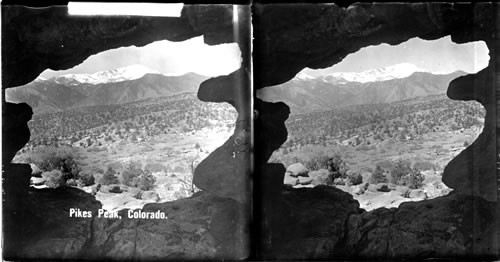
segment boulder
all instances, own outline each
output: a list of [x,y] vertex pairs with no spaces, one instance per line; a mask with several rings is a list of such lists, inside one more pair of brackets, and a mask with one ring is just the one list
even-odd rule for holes
[[160,198],[159,197],[157,193],[153,191],[143,191],[141,195],[141,199],[144,200],[148,200],[159,201]]
[[397,194],[403,197],[409,197],[409,193],[410,189],[406,186],[396,186],[395,188],[395,192],[397,192]]
[[111,188],[110,186],[106,185],[102,185],[99,190],[99,192],[104,193],[109,193],[109,192]]
[[447,195],[448,194],[452,191],[452,189],[446,186],[443,182],[437,182],[439,181],[432,183],[424,185],[423,189],[428,198],[434,198]]
[[333,182],[335,185],[346,185],[346,179],[340,178],[335,178]]
[[309,170],[302,164],[300,163],[294,163],[287,168],[286,173],[288,173],[291,175],[289,176],[295,177],[302,176],[307,177],[308,175]]
[[89,194],[95,195],[93,194],[97,193],[95,191],[95,187],[91,186],[85,186],[80,189]]
[[301,176],[297,177],[298,179],[298,184],[303,185],[307,185],[312,183],[313,179],[314,178],[308,177],[302,177]]
[[364,194],[365,190],[365,187],[362,185],[358,185],[350,187],[352,188],[352,194],[360,195]]
[[311,171],[307,174],[314,180],[311,183],[314,185],[325,185],[329,175],[329,171],[325,169],[322,169],[318,170]]
[[377,184],[377,191],[382,192],[390,192],[391,190],[391,189],[390,185],[389,185],[385,183],[379,183],[381,184]]
[[46,179],[47,178],[39,177],[31,177],[31,182],[30,180],[31,184],[38,186],[39,185],[43,185],[45,183]]
[[120,186],[118,185],[113,185],[115,186],[111,186],[109,190],[109,193],[121,193],[123,192]]
[[311,184],[303,185],[298,184],[292,187],[295,188],[311,188],[315,187],[315,186]]
[[35,164],[33,163],[31,163],[29,164],[32,170],[32,173],[31,171],[32,176],[40,176],[43,171]]
[[377,184],[369,184],[366,190],[372,192],[378,192],[378,188]]
[[422,189],[414,189],[409,192],[409,198],[416,199],[425,199],[428,197]]
[[291,176],[289,172],[285,173],[284,178],[284,184],[287,185],[296,186],[299,181],[300,180],[296,177]]

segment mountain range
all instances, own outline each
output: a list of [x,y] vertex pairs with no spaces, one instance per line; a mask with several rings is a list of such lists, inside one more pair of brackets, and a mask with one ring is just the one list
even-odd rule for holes
[[283,84],[264,88],[257,92],[258,97],[269,102],[285,102],[291,109],[292,114],[326,111],[331,109],[353,105],[388,103],[432,95],[445,94],[450,81],[466,73],[462,71],[458,71],[448,74],[435,74],[427,72],[408,64],[401,64],[384,68],[374,69],[359,73],[336,73],[315,77],[306,74],[300,73],[293,79]]
[[191,73],[179,76],[167,76],[141,66],[134,65],[127,67],[90,74],[74,74],[55,77],[48,79],[39,78],[29,84],[6,90],[6,101],[15,103],[24,102],[29,104],[36,113],[59,111],[86,106],[113,105],[139,101],[151,98],[171,96],[187,92],[196,92],[200,84],[209,77]]
[[[346,72],[338,72],[314,77],[303,72],[299,73],[295,78],[283,84],[258,90],[257,96],[266,101],[273,102],[282,101],[289,105],[293,114],[297,114],[323,111],[353,105],[387,103],[431,95],[445,94],[450,80],[467,73],[459,71],[448,74],[434,74],[423,70],[411,64],[398,64],[388,67],[368,70],[360,73]],[[6,101],[15,103],[26,102],[38,113],[58,111],[87,106],[114,105],[140,101],[151,98],[172,96],[187,92],[196,92],[200,84],[209,77],[190,73],[180,76],[167,76],[141,65],[131,65],[131,66],[89,74],[72,74],[59,76],[48,79],[39,78],[26,85],[6,90]]]

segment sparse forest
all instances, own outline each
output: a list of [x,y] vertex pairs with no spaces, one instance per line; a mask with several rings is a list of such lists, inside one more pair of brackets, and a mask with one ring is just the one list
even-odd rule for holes
[[32,136],[24,150],[42,145],[63,146],[63,145],[72,146],[88,147],[94,145],[101,145],[121,141],[137,142],[147,140],[156,135],[177,132],[184,133],[201,130],[203,128],[224,128],[230,130],[234,128],[235,111],[229,104],[204,103],[195,98],[193,94],[183,94],[173,97],[152,99],[134,103],[119,105],[84,107],[61,112],[34,115],[29,124]]
[[357,105],[324,112],[295,115],[290,116],[286,123],[288,134],[288,139],[281,147],[285,154],[306,145],[317,145],[326,146],[338,144],[357,146],[362,144],[368,145],[387,140],[409,141],[420,139],[425,133],[441,131],[456,131],[474,127],[481,128],[485,112],[479,103],[450,100],[443,95],[438,95],[387,104]]

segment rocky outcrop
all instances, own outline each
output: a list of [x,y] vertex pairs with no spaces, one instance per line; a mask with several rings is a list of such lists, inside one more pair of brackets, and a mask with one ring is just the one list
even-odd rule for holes
[[[185,5],[182,11],[181,17],[128,17],[124,16],[106,17],[95,17],[91,16],[84,18],[67,15],[67,8],[63,6],[41,8],[36,10],[21,6],[3,6],[2,10],[4,27],[2,33],[6,39],[2,43],[3,53],[17,55],[13,56],[7,55],[2,57],[3,70],[2,75],[3,88],[23,85],[34,79],[47,68],[55,70],[67,69],[77,65],[91,55],[110,49],[128,45],[143,46],[157,40],[182,41],[195,37],[203,35],[206,43],[211,45],[223,43],[235,42],[235,38],[232,23],[233,10],[231,5],[207,5],[203,6]],[[247,15],[242,10],[241,21]]]
[[485,121],[483,131],[474,142],[448,163],[443,174],[443,182],[449,187],[469,195],[480,196],[490,201],[497,201],[498,189],[496,167],[496,152],[497,148],[494,142],[496,138],[496,108],[495,85],[496,74],[493,67],[490,63],[489,67],[474,75],[468,75],[457,78],[450,83],[447,94],[451,98],[457,100],[475,100],[481,103],[485,107],[486,111]]
[[205,193],[200,193],[188,199],[183,199],[173,202],[149,204],[145,205],[141,212],[164,212],[169,219],[128,219],[129,210],[123,210],[119,212],[123,219],[113,219],[98,218],[93,221],[93,233],[92,240],[83,251],[93,255],[97,258],[150,260],[151,259],[239,259],[247,257],[249,251],[246,218],[242,212],[242,206],[237,201],[221,198]]
[[[248,233],[246,214],[242,213],[243,207],[237,201],[221,198],[205,193],[198,194],[190,198],[171,202],[145,205],[140,212],[164,212],[168,219],[140,219],[128,217],[129,209],[120,211],[121,219],[112,219],[97,216],[101,205],[93,196],[74,188],[42,189],[32,189],[15,205],[4,205],[4,222],[9,225],[4,232],[4,258],[9,260],[28,259],[49,259],[53,258],[68,259],[135,259],[139,260],[158,259],[241,259],[247,257],[249,252]],[[77,208],[81,211],[92,211],[92,217],[70,217],[70,208]]]
[[299,189],[288,188],[282,192],[281,201],[276,201],[267,214],[269,215],[270,227],[272,234],[270,244],[263,250],[262,257],[266,259],[292,260],[313,259],[324,259],[336,257],[337,251],[336,246],[343,241],[345,233],[345,222],[350,215],[359,214],[363,211],[359,207],[359,203],[353,199],[351,195],[338,189],[326,186],[317,186],[310,189],[303,188]]
[[[490,233],[495,231],[495,203],[478,198],[453,193],[447,196],[420,202],[409,202],[403,203],[397,208],[386,209],[382,208],[349,217],[346,226],[346,237],[339,249],[344,251],[344,256],[361,258],[412,258],[445,257],[451,258],[458,257],[466,257],[478,255],[484,257],[495,257],[496,252],[495,235]],[[477,211],[480,216],[475,216],[473,210]]]
[[[91,237],[92,233],[91,223],[93,219],[69,217],[70,208],[78,208],[83,211],[91,211],[96,214],[101,205],[93,196],[74,188],[43,189],[39,190],[26,188],[27,194],[15,201],[9,198],[4,199],[3,211],[4,225],[9,225],[4,230],[4,244],[3,249],[4,259],[10,260],[59,258],[72,259],[77,258]],[[12,196],[7,193],[6,196]]]
[[27,123],[31,119],[33,112],[29,105],[25,103],[16,104],[3,102],[2,116],[3,125],[2,129],[5,139],[2,140],[2,163],[6,164],[10,162],[17,152],[19,150],[29,141],[30,131]]
[[[304,68],[308,67],[313,69],[326,68],[338,63],[346,56],[357,51],[362,47],[384,43],[395,45],[414,37],[418,37],[427,40],[432,40],[451,35],[454,42],[461,43],[480,40],[485,40],[493,36],[492,31],[496,29],[495,15],[496,9],[491,4],[423,3],[407,4],[391,3],[355,3],[346,8],[341,7],[335,4],[315,5],[303,4],[276,4],[272,5],[262,4],[255,4],[254,17],[255,83],[256,88],[262,88],[283,83],[291,79]],[[490,50],[495,47],[489,45]]]

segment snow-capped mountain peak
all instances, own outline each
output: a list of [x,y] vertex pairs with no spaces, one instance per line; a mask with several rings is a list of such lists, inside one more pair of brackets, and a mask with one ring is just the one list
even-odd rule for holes
[[64,84],[75,85],[84,83],[93,85],[105,83],[111,83],[138,79],[142,77],[147,74],[162,74],[159,72],[151,69],[145,66],[136,64],[120,68],[104,71],[97,72],[92,74],[70,74],[59,76],[52,79],[59,84]]
[[303,80],[314,79],[314,77],[308,74],[303,71],[299,72],[295,77],[295,78]]
[[[355,82],[364,83],[371,82],[384,81],[394,79],[406,78],[416,72],[426,72],[426,70],[420,68],[412,64],[408,63],[402,63],[380,68],[375,69],[371,69],[361,72],[337,72],[326,75],[320,77],[323,81],[333,83],[344,84],[348,82]],[[301,74],[299,72],[298,76]]]

